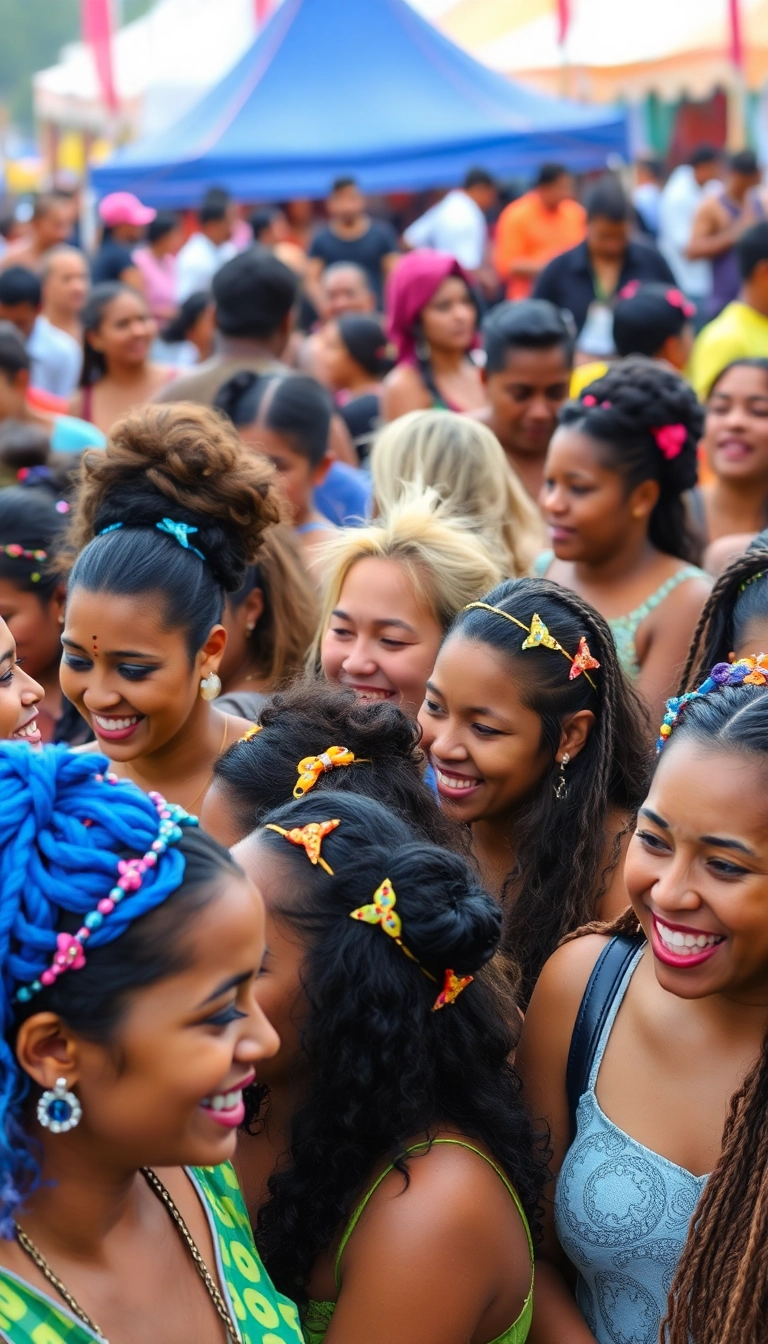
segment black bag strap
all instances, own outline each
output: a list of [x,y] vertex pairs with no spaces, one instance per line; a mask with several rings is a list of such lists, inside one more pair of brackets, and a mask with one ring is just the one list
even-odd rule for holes
[[588,1088],[591,1070],[602,1031],[629,964],[644,941],[644,935],[616,935],[606,944],[593,969],[582,999],[572,1035],[567,1064],[566,1083],[572,1139],[576,1131],[576,1114],[580,1098]]

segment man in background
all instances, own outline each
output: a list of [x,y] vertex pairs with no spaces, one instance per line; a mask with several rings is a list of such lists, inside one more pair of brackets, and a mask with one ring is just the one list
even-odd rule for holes
[[42,307],[43,315],[51,325],[68,335],[80,348],[82,341],[82,328],[80,317],[88,295],[89,285],[89,272],[85,258],[80,251],[66,244],[50,250],[45,260],[42,271]]
[[235,207],[228,193],[223,188],[213,187],[206,192],[198,213],[198,228],[179,251],[176,260],[176,298],[180,304],[193,293],[210,290],[214,277],[221,267],[234,258],[238,249],[232,238],[235,222]]
[[306,284],[307,293],[317,312],[321,311],[320,279],[326,267],[342,261],[355,263],[365,271],[378,308],[381,308],[384,282],[398,255],[398,239],[392,224],[374,219],[367,213],[365,198],[353,178],[345,177],[335,180],[327,201],[328,225],[317,232],[309,249]]
[[40,273],[46,256],[51,249],[65,243],[72,232],[75,222],[75,207],[70,197],[61,193],[42,193],[36,198],[28,233],[16,242],[10,243],[0,260],[0,267],[21,266],[36,273]]
[[39,277],[33,271],[15,265],[0,272],[0,320],[13,323],[25,344],[31,360],[30,385],[35,389],[63,398],[69,398],[76,387],[81,367],[81,348],[72,338],[52,325],[41,313],[41,286]]
[[541,272],[551,259],[581,242],[586,233],[586,217],[584,209],[573,197],[573,181],[565,166],[557,163],[544,163],[531,190],[505,207],[499,218],[496,233],[495,258],[496,269],[509,299],[520,299],[530,295]]
[[497,201],[497,188],[493,177],[482,168],[472,168],[467,172],[461,187],[450,191],[405,230],[404,241],[409,248],[430,248],[453,255],[470,274],[476,275],[485,264],[488,241],[487,215]]
[[720,190],[704,197],[694,217],[687,253],[690,259],[708,261],[711,266],[712,284],[711,293],[705,304],[705,316],[711,320],[738,296],[741,282],[734,246],[744,230],[765,217],[766,211],[756,190],[761,182],[761,174],[757,158],[752,150],[744,150],[729,156],[724,185]]
[[701,145],[691,154],[689,163],[680,165],[672,173],[662,191],[659,203],[659,218],[658,247],[673,272],[677,285],[700,310],[711,293],[712,281],[711,266],[708,260],[691,260],[687,251],[691,238],[694,218],[705,197],[721,190],[720,176],[721,162],[719,153],[711,146]]
[[286,356],[287,360],[299,370],[325,383],[328,379],[323,362],[324,341],[323,330],[326,323],[348,314],[367,314],[375,311],[376,300],[370,288],[366,272],[357,264],[345,262],[336,262],[323,271],[320,281],[320,305],[319,322],[313,331],[302,340],[297,332],[292,339],[292,348]]

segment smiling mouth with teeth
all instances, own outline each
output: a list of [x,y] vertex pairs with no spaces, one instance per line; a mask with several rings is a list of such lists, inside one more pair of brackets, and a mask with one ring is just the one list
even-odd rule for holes
[[435,771],[438,783],[447,788],[455,790],[467,790],[475,788],[480,782],[478,779],[469,778],[461,776],[454,776],[449,774],[435,766]]
[[94,714],[93,717],[96,724],[105,731],[112,732],[124,730],[135,726],[140,720],[142,716],[138,715],[121,718],[109,718]]
[[26,740],[39,737],[39,730],[35,717],[26,723],[20,728],[13,732],[12,737]]
[[686,932],[666,925],[658,916],[654,916],[655,927],[660,941],[667,950],[678,956],[694,956],[706,949],[712,948],[724,940],[722,936],[703,932]]
[[242,1087],[227,1093],[218,1093],[206,1098],[201,1102],[201,1106],[205,1109],[209,1109],[217,1112],[220,1111],[232,1110],[238,1106],[242,1100]]

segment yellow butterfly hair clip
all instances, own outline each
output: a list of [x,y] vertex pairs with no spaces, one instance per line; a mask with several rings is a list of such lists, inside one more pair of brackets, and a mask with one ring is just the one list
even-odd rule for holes
[[409,959],[415,962],[429,979],[434,980],[433,976],[422,966],[401,940],[402,920],[395,909],[396,901],[396,894],[388,877],[379,886],[373,896],[372,901],[350,912],[350,918],[374,925],[380,925],[384,932],[398,944]]
[[321,856],[321,848],[323,840],[335,829],[341,824],[339,818],[322,822],[314,822],[298,827],[287,830],[275,824],[268,824],[265,828],[280,834],[290,843],[305,850],[307,856],[312,864],[321,866],[330,875],[334,875],[334,871]]
[[562,653],[565,652],[560,644],[550,633],[547,626],[535,612],[531,622],[530,632],[522,644],[522,650],[543,646]]
[[241,742],[246,742],[250,741],[263,730],[263,725],[259,724],[255,724],[248,728],[239,740]]
[[354,753],[345,747],[331,746],[325,751],[314,756],[310,756],[301,760],[297,767],[299,778],[293,790],[293,798],[300,799],[314,787],[321,775],[338,767],[351,765],[357,761]]

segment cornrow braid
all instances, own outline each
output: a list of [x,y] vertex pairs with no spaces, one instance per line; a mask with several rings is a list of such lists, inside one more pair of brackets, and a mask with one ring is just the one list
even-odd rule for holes
[[[731,652],[739,650],[750,624],[758,619],[768,623],[768,532],[763,532],[743,555],[737,558],[717,579],[704,606],[692,640],[678,691],[680,695],[695,688],[711,668],[718,663],[727,661]],[[756,653],[764,651],[755,649],[750,651]]]
[[[542,743],[551,754],[552,764],[517,815],[514,832],[514,865],[504,884],[505,921],[504,946],[519,960],[522,976],[522,1000],[527,1002],[544,962],[568,933],[590,922],[619,859],[622,839],[645,795],[650,769],[647,721],[639,700],[622,673],[612,636],[604,619],[577,594],[543,579],[521,579],[502,584],[483,600],[530,625],[532,614],[537,613],[566,650],[575,650],[582,635],[599,664],[592,688],[583,676],[570,681],[567,661],[545,648],[521,651],[523,634],[511,624],[480,609],[461,613],[451,631],[489,645],[515,660],[515,674],[526,703],[542,718]],[[568,766],[568,795],[558,802],[553,791],[555,756],[565,716],[589,708],[596,720],[583,749]],[[606,851],[613,813],[625,816],[626,826]]]

